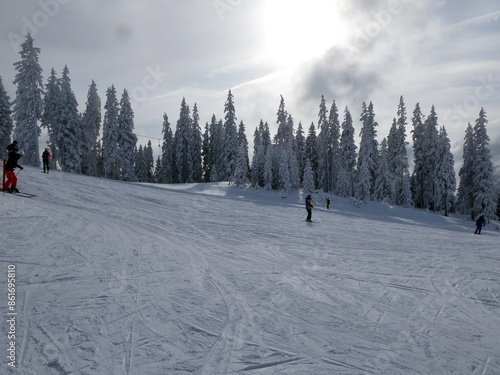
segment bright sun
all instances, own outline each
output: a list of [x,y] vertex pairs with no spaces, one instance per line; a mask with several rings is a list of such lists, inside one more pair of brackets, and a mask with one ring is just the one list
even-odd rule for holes
[[334,0],[266,0],[263,11],[263,26],[265,33],[265,56],[283,66],[288,67],[298,64],[308,59],[322,54],[332,46],[342,43],[346,34]]

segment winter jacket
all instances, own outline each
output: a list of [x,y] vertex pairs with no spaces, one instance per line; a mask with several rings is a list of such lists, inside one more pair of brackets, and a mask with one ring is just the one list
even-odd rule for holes
[[5,168],[6,171],[12,171],[16,168],[24,169],[23,168],[23,167],[17,164],[17,162],[20,158],[22,156],[17,153],[13,152],[9,154],[9,157],[6,163]]
[[49,158],[51,158],[51,153],[48,151],[44,151],[42,154],[42,156],[43,160],[48,161]]
[[305,203],[306,205],[306,209],[308,210],[313,208],[312,201],[313,200],[309,197],[306,197]]
[[484,216],[480,216],[477,220],[476,222],[476,226],[482,226],[486,224]]

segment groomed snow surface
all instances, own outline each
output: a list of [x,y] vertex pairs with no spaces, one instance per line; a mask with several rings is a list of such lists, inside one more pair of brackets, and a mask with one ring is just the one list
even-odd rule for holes
[[[167,185],[127,183],[58,172],[43,175],[39,169],[26,167],[19,175],[19,190],[38,194],[33,199],[1,194],[1,271],[2,351],[0,374],[90,374],[94,375],[245,374],[500,374],[500,255],[498,222],[488,225],[481,236],[474,235],[474,223],[463,218],[448,218],[429,212],[370,203],[359,207],[333,196],[330,210],[324,209],[325,194],[314,194],[313,223],[306,223],[302,192],[292,192],[284,199],[280,193],[228,187],[226,183]],[[8,365],[7,267],[14,265],[16,270],[16,369]]]

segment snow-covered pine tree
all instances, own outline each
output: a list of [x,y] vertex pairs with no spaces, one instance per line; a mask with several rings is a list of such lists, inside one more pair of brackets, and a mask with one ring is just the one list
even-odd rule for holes
[[378,153],[378,143],[376,139],[377,132],[376,128],[378,125],[376,121],[372,103],[371,101],[367,107],[363,101],[362,108],[362,114],[360,119],[363,125],[360,134],[361,138],[360,142],[358,158],[358,184],[361,185],[358,191],[361,195],[356,197],[364,201],[368,200],[371,198],[366,196],[366,186],[369,186],[370,195],[373,193],[374,189],[379,160]]
[[163,137],[161,161],[162,173],[161,181],[168,184],[173,182],[173,162],[174,158],[173,141],[173,136],[168,117],[166,113],[164,113],[163,118],[163,127],[162,129]]
[[391,174],[389,170],[387,158],[387,151],[388,147],[386,138],[384,138],[381,143],[380,148],[380,154],[377,175],[375,182],[374,199],[379,202],[383,202],[391,205],[395,203],[394,198],[395,194],[394,189],[395,191],[394,181]]
[[60,139],[58,139],[61,167],[62,171],[69,172],[81,173],[81,144],[83,137],[81,119],[78,112],[78,104],[71,86],[71,81],[69,77],[69,70],[66,65],[63,70],[62,76],[60,83],[62,102],[61,114],[59,118],[61,126]]
[[326,192],[329,191],[329,184],[331,169],[330,167],[332,146],[330,142],[331,141],[329,124],[328,121],[328,110],[327,110],[324,96],[322,95],[319,107],[318,120],[318,125],[319,133],[317,137],[317,146],[318,164],[317,168],[318,188],[322,189]]
[[103,125],[103,138],[102,140],[104,172],[104,177],[110,179],[119,179],[118,148],[118,139],[119,127],[118,122],[119,106],[114,85],[113,85],[107,89],[106,97],[107,97],[106,103],[104,108],[105,110]]
[[134,174],[139,182],[148,182],[148,176],[147,167],[144,150],[141,144],[138,149],[137,148],[134,154],[135,155]]
[[278,152],[280,152],[279,159],[279,165],[278,169],[279,173],[279,187],[285,197],[292,187],[292,183],[290,173],[288,154],[287,150],[284,148],[278,148]]
[[17,85],[16,94],[13,104],[13,118],[15,125],[13,138],[18,141],[18,146],[25,154],[23,159],[23,163],[28,165],[40,167],[39,137],[41,133],[38,123],[43,113],[43,101],[42,96],[43,92],[42,73],[42,69],[39,63],[39,58],[40,48],[33,46],[33,37],[28,33],[25,40],[21,45],[20,55],[22,59],[14,64],[17,73],[13,83]]
[[274,145],[271,145],[267,148],[266,153],[266,159],[264,169],[264,189],[268,190],[272,190],[274,186],[274,182],[275,178],[274,173]]
[[102,118],[101,117],[101,100],[98,94],[97,87],[93,80],[88,90],[86,108],[83,114],[82,123],[83,132],[82,153],[82,173],[92,176],[97,176],[97,169],[99,149],[98,148],[98,142],[100,131]]
[[314,177],[311,165],[311,162],[307,158],[305,162],[303,177],[302,180],[302,186],[304,193],[312,193],[315,189]]
[[210,182],[211,169],[211,165],[210,161],[211,157],[210,152],[210,142],[209,123],[207,122],[205,126],[205,130],[203,135],[202,148],[202,182]]
[[59,150],[61,146],[59,142],[62,138],[60,134],[62,133],[61,123],[62,123],[61,119],[63,100],[59,81],[57,77],[54,69],[52,69],[51,74],[45,87],[44,105],[44,109],[41,120],[41,128],[46,128],[48,135],[48,141],[47,143],[51,151],[52,164],[52,168],[57,169],[60,164],[61,158]]
[[11,115],[12,113],[10,99],[3,85],[2,79],[0,76],[0,158],[7,158],[7,148],[11,141],[11,135],[14,127]]
[[340,164],[340,136],[341,136],[338,110],[335,100],[331,104],[328,120],[329,127],[330,133],[330,145],[331,149],[330,156],[329,191],[336,193],[337,191],[337,184],[339,172]]
[[192,120],[189,107],[186,103],[185,98],[182,98],[180,113],[177,123],[174,141],[175,149],[175,166],[176,175],[173,180],[179,183],[194,182],[194,176],[192,154]]
[[213,114],[209,128],[210,142],[210,181],[214,182],[219,181],[223,178],[224,174],[224,129],[222,120],[217,121],[216,116]]
[[401,163],[399,168],[395,174],[397,180],[396,183],[396,204],[407,208],[412,206],[410,183],[409,172],[409,164],[407,154],[407,147],[408,143],[406,139],[407,112],[403,97],[401,95],[397,115],[398,115],[397,124],[397,137],[399,148],[399,158]]
[[154,173],[154,178],[156,183],[164,183],[163,178],[162,172],[161,157],[160,155],[157,156]]
[[241,142],[239,149],[238,154],[235,171],[234,174],[234,178],[233,182],[235,186],[240,187],[245,187],[249,183],[248,176],[248,169],[247,165],[248,161],[248,154],[247,149],[244,142]]
[[147,144],[148,145],[143,148],[144,160],[146,168],[146,174],[147,178],[146,182],[152,183],[156,182],[154,175],[155,163],[153,153],[152,143],[149,139]]
[[437,181],[436,182],[437,196],[438,198],[436,202],[437,209],[444,210],[444,215],[447,216],[450,211],[454,209],[456,199],[455,195],[456,185],[456,180],[454,166],[454,158],[451,152],[451,143],[444,126],[442,126],[439,131],[438,138],[437,163],[436,170]]
[[305,143],[304,155],[306,159],[310,161],[313,177],[314,175],[314,186],[318,186],[317,172],[318,166],[317,142],[316,129],[313,121],[309,128],[308,134],[306,138]]
[[474,202],[473,207],[474,213],[481,214],[485,214],[488,219],[496,219],[495,213],[497,205],[497,200],[494,181],[493,167],[489,145],[490,138],[487,134],[486,126],[488,122],[484,108],[481,108],[479,116],[476,120],[474,127],[474,132],[475,158],[473,178],[474,188]]
[[193,166],[193,170],[192,177],[193,182],[201,182],[202,172],[202,136],[200,124],[199,122],[200,120],[198,108],[196,102],[193,107],[192,118],[191,138],[190,147],[190,152]]
[[238,147],[237,124],[236,125],[237,118],[235,114],[234,97],[229,89],[227,100],[224,109],[225,116],[224,129],[224,171],[223,169],[224,176],[224,180],[229,180],[230,183],[233,177],[236,165],[236,161],[238,152]]
[[414,163],[413,174],[412,172],[411,182],[413,202],[417,208],[424,208],[424,177],[423,172],[425,160],[425,150],[424,131],[423,116],[418,102],[413,112],[412,123],[413,128],[412,132]]
[[355,183],[357,152],[356,154],[357,147],[354,140],[355,131],[353,125],[352,117],[347,106],[346,107],[344,113],[344,120],[342,124],[342,132],[340,140],[339,158],[340,162],[339,176],[337,183],[338,188],[337,190],[337,194],[343,197],[353,197],[355,190]]
[[432,105],[430,114],[424,122],[423,141],[424,141],[423,164],[422,171],[423,183],[422,181],[424,203],[423,208],[427,208],[434,211],[436,208],[436,204],[439,200],[437,188],[437,169],[438,147],[438,118],[435,111],[435,107]]
[[303,128],[301,122],[299,122],[296,133],[295,138],[295,143],[297,151],[297,157],[298,165],[300,173],[300,183],[302,187],[302,178],[306,162],[306,159],[304,154],[305,152],[305,140]]
[[[248,172],[247,178],[247,180],[250,174],[250,167],[248,151],[248,141],[246,135],[246,130],[243,121],[240,121],[238,128],[237,139],[238,139],[238,143],[240,146],[243,144],[245,152],[244,155],[245,155],[247,174]],[[238,154],[238,158],[240,156],[239,155],[240,151]]]
[[254,132],[253,145],[253,154],[251,166],[251,177],[250,181],[252,186],[257,187],[261,186],[261,176],[263,182],[263,172],[264,168],[263,167],[265,163],[265,154],[263,151],[261,137],[259,130],[259,127],[256,127]]
[[134,152],[137,142],[137,137],[134,133],[134,112],[133,112],[128,92],[125,88],[120,101],[120,109],[118,117],[118,150],[121,169],[120,174],[122,181],[135,181],[136,179],[134,171]]
[[475,154],[476,150],[474,136],[474,131],[472,126],[469,121],[465,134],[463,146],[463,163],[459,171],[459,185],[457,193],[457,210],[463,214],[470,214],[473,219],[475,217],[473,209],[474,203],[474,168],[476,160],[476,156]]

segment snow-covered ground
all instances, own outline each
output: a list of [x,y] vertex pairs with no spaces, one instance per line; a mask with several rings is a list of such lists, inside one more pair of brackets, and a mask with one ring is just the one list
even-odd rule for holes
[[[293,192],[283,199],[279,193],[229,187],[225,184],[153,185],[121,182],[56,172],[42,174],[38,169],[26,167],[19,175],[19,190],[38,194],[32,199],[0,194],[1,242],[0,304],[2,315],[0,374],[126,374],[130,375],[213,374],[500,374],[500,253],[498,223],[488,225],[482,236],[473,235],[474,223],[458,218],[448,218],[425,211],[384,206],[372,203],[357,208],[333,196],[330,210],[323,209],[324,195],[315,195],[314,224],[305,223],[302,193]],[[8,269],[15,266],[16,324],[8,323]],[[16,369],[10,368],[8,330],[14,328]]]

